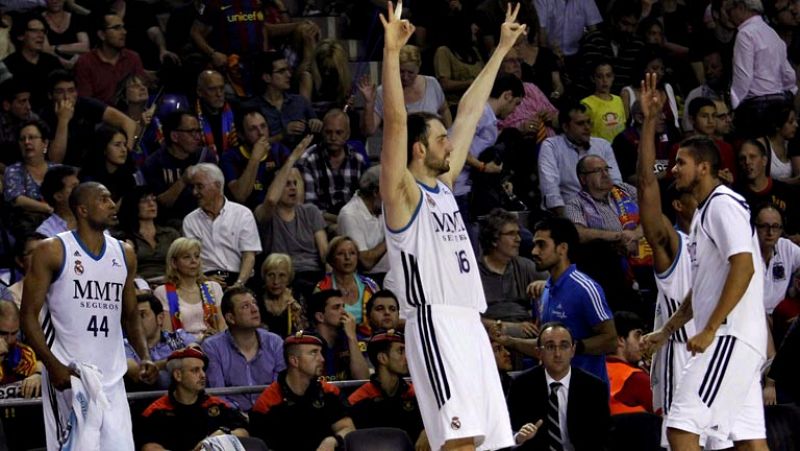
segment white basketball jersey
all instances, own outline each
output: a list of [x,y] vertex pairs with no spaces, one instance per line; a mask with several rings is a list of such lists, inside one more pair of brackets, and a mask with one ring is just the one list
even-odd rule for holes
[[127,369],[121,324],[123,288],[127,277],[127,266],[121,241],[104,234],[105,243],[98,257],[90,253],[72,230],[57,235],[64,247],[64,252],[61,269],[50,286],[45,305],[40,312],[40,319],[47,343],[54,355],[66,366],[73,362],[90,363],[102,370],[104,386],[113,385],[123,377]]
[[763,300],[764,288],[764,268],[757,236],[750,222],[750,208],[743,197],[721,184],[712,191],[704,202],[699,206],[693,218],[688,248],[693,270],[693,311],[695,324],[698,329],[705,327],[718,302],[730,268],[729,258],[735,254],[750,253],[755,271],[744,294],[717,331],[717,336],[732,335],[753,347],[760,355],[765,356],[767,339],[766,316]]
[[464,221],[451,190],[439,180],[433,189],[417,182],[422,196],[409,223],[399,231],[386,227],[387,251],[398,298],[405,317],[412,317],[417,308],[426,305],[443,305],[460,306],[484,312],[487,306],[477,264]]
[[[679,242],[678,252],[671,266],[666,272],[655,275],[656,284],[658,289],[658,294],[654,322],[654,330],[663,326],[678,309],[692,288],[692,267],[687,245],[688,237],[684,232],[677,231]],[[682,327],[674,332],[670,339],[680,343],[686,343],[695,333],[694,321],[690,320]]]

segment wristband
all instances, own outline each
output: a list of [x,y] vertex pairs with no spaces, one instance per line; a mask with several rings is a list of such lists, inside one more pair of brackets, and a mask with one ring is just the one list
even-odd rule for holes
[[581,340],[577,340],[576,343],[576,354],[583,354],[585,350],[585,345],[583,341]]

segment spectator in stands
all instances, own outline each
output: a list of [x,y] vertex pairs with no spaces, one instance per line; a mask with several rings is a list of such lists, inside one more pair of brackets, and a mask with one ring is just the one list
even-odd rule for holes
[[202,273],[201,250],[202,245],[198,240],[187,238],[178,238],[171,244],[167,253],[165,284],[157,287],[153,293],[161,302],[165,311],[169,313],[169,321],[164,322],[164,329],[169,332],[182,328],[200,340],[224,330],[226,326],[225,319],[219,307],[223,294],[222,289],[217,282],[205,278]]
[[323,212],[327,223],[335,224],[339,211],[351,198],[357,189],[360,177],[368,169],[368,163],[365,157],[347,142],[350,136],[350,125],[348,116],[340,109],[332,109],[323,118],[323,139],[321,143],[310,147],[296,164],[303,175],[305,187],[305,202],[314,204]]
[[716,111],[716,131],[713,137],[715,140],[722,140],[726,141],[733,130],[733,119],[728,105],[726,101],[721,99],[714,100]]
[[242,286],[249,280],[253,273],[256,255],[261,252],[262,248],[256,223],[252,212],[244,206],[227,200],[223,193],[225,184],[223,174],[217,166],[210,163],[201,163],[188,170],[194,194],[198,202],[198,207],[184,219],[183,226],[184,236],[197,239],[204,243],[202,258],[205,265],[206,275],[225,286]]
[[[781,237],[784,226],[782,213],[776,206],[766,203],[752,210],[752,221],[758,236],[761,253],[765,265],[764,288],[764,305],[767,314],[771,316],[778,304],[786,298],[788,289],[793,281],[794,275],[800,268],[800,247],[787,238]],[[782,337],[778,337],[777,343],[779,344]]]
[[265,26],[262,3],[250,0],[238,3],[234,5],[229,5],[219,1],[214,1],[206,5],[197,16],[191,28],[191,37],[195,47],[209,58],[212,65],[216,68],[221,68],[227,66],[230,56],[237,55],[241,57],[248,57],[264,49]]
[[39,222],[53,212],[53,208],[44,201],[41,192],[41,185],[48,170],[53,164],[45,159],[49,144],[49,131],[46,125],[40,121],[30,121],[23,124],[19,131],[18,139],[22,160],[5,168],[3,182],[4,201],[9,205],[15,207],[29,215],[36,215],[40,217]]
[[120,14],[124,17],[127,33],[127,44],[130,49],[138,53],[146,70],[157,70],[161,68],[169,68],[171,64],[180,65],[180,57],[167,49],[166,37],[161,28],[159,18],[166,19],[164,25],[166,29],[170,14],[180,7],[180,1],[168,3],[152,3],[147,0],[133,0],[125,2],[125,7],[120,9]]
[[305,312],[305,305],[302,298],[297,300],[291,288],[291,284],[294,276],[294,271],[291,256],[281,253],[271,253],[261,266],[261,277],[265,284],[262,300],[259,305],[262,321],[268,330],[281,337],[285,337],[309,327]]
[[343,294],[340,290],[330,289],[314,293],[308,300],[308,314],[314,330],[324,341],[323,353],[325,362],[325,369],[324,374],[327,380],[356,380],[369,378],[369,366],[366,359],[362,353],[364,343],[360,341],[357,332],[357,323],[353,315],[346,311],[344,305]]
[[84,165],[80,175],[82,181],[92,181],[100,183],[108,188],[114,201],[118,204],[124,194],[130,192],[136,187],[144,184],[143,177],[136,167],[126,145],[127,137],[124,131],[118,128],[110,126],[104,124],[97,128],[95,134],[93,151],[89,154],[89,159]]
[[761,0],[724,0],[722,8],[738,30],[733,52],[733,69],[730,93],[732,106],[736,110],[735,123],[736,132],[745,138],[760,136],[763,131],[761,118],[770,105],[790,100],[792,96],[786,96],[787,92],[797,93],[795,73],[787,58],[786,45],[762,17],[764,9]]
[[[15,17],[9,36],[15,41],[16,51],[3,60],[3,62],[16,81],[23,81],[33,87],[47,86],[48,77],[51,72],[62,68],[58,58],[45,52],[46,34],[47,30],[41,18],[31,14]],[[46,101],[45,92],[34,88],[31,92],[31,105],[35,111],[40,111],[45,105]]]
[[212,70],[205,70],[198,75],[197,82],[197,98],[195,111],[203,131],[203,145],[219,159],[224,151],[238,146],[238,135],[234,120],[234,113],[230,105],[225,99],[225,79],[219,72]]
[[289,146],[297,144],[306,133],[319,133],[322,129],[322,122],[318,119],[309,102],[306,98],[296,94],[289,93],[291,86],[291,68],[284,56],[276,52],[269,52],[259,56],[256,62],[256,76],[260,83],[264,85],[263,90],[260,94],[244,105],[245,108],[255,108],[260,110],[262,114],[267,120],[271,142],[282,141]]
[[106,13],[97,18],[96,33],[98,40],[98,46],[91,51],[80,56],[75,64],[75,78],[79,96],[95,98],[108,105],[113,102],[117,86],[124,78],[133,73],[141,75],[145,71],[139,55],[135,52],[125,48],[127,32],[122,17],[114,13]]
[[[705,135],[715,140],[720,153],[720,170],[718,176],[726,183],[730,184],[734,182],[736,170],[735,157],[732,146],[725,141],[715,139],[717,122],[716,119],[716,106],[714,101],[708,98],[702,97],[698,97],[688,104],[689,117],[692,124],[692,131],[687,136]],[[671,162],[675,162],[674,161],[679,145],[674,145],[672,151]]]
[[519,256],[519,248],[521,242],[519,220],[516,214],[496,207],[481,224],[480,241],[482,256],[477,261],[488,307],[484,314],[484,323],[488,326],[498,327],[502,333],[517,337],[535,337],[535,329],[527,287],[534,281],[547,279],[547,273],[540,272],[531,260]]
[[47,31],[47,45],[44,47],[45,51],[56,56],[65,68],[70,69],[74,66],[79,56],[90,51],[90,42],[88,32],[89,26],[84,16],[65,10],[65,0],[50,0],[45,2],[45,11],[41,12]]
[[237,129],[242,141],[240,145],[228,149],[222,154],[220,166],[225,176],[228,191],[234,201],[245,205],[249,208],[255,208],[263,202],[268,188],[277,171],[288,157],[290,150],[279,142],[269,143],[269,129],[265,118],[258,110],[253,109],[242,112]]
[[0,386],[21,381],[21,390],[23,398],[39,397],[41,392],[41,379],[42,365],[37,360],[33,349],[21,342],[18,338],[20,331],[19,309],[15,303],[7,301],[0,301],[0,356],[2,360],[0,368]]
[[[575,265],[571,264],[571,256],[576,250],[579,238],[576,228],[568,219],[555,217],[543,220],[536,225],[534,237],[533,259],[539,269],[550,271],[550,276],[545,285],[539,304],[540,311],[539,318],[542,324],[558,318],[564,322],[571,332],[570,343],[574,339],[573,347],[569,346],[569,359],[575,354],[574,365],[594,375],[607,383],[608,379],[604,359],[605,354],[614,351],[617,336],[612,315],[605,298],[603,290],[595,281],[576,269]],[[539,347],[546,343],[545,337],[541,333]]]
[[771,204],[780,211],[786,218],[785,230],[787,234],[792,235],[800,233],[800,205],[798,205],[798,193],[796,187],[774,179],[767,174],[768,157],[767,150],[763,143],[757,140],[747,140],[742,143],[739,152],[739,163],[742,175],[736,186],[736,191],[742,195],[748,203],[752,211],[764,204]]
[[171,245],[181,235],[176,229],[155,223],[158,217],[158,203],[154,192],[149,186],[142,186],[134,189],[125,195],[121,204],[119,212],[120,227],[128,239],[134,241],[137,258],[137,274],[146,279],[163,280],[166,270],[166,264],[168,251]]
[[495,362],[497,366],[504,394],[507,398],[513,379],[509,372],[513,370],[513,363],[511,358],[511,354],[507,348],[499,342],[493,339],[491,339],[492,350],[495,358]]
[[627,118],[624,106],[620,97],[611,93],[614,77],[614,69],[610,62],[601,60],[593,67],[592,78],[595,87],[594,93],[580,101],[589,108],[587,112],[592,121],[592,136],[602,138],[609,142],[613,142],[616,136],[623,131],[627,123]]
[[608,163],[611,180],[615,183],[622,182],[616,159],[609,143],[603,139],[591,137],[591,121],[583,104],[572,104],[563,108],[559,115],[559,123],[562,128],[563,134],[545,140],[542,144],[540,149],[538,170],[542,197],[542,208],[552,211],[559,215],[564,215],[564,206],[568,200],[577,195],[580,190],[580,184],[575,170],[578,160],[585,155],[591,154],[600,156]]
[[2,111],[0,111],[0,169],[4,170],[6,166],[18,162],[21,158],[18,141],[18,129],[24,122],[39,118],[32,110],[30,99],[32,90],[22,81],[14,79],[5,82],[1,85],[0,92],[2,103]]
[[213,155],[206,150],[201,148],[201,136],[202,132],[197,117],[191,113],[179,110],[168,115],[163,122],[163,132],[166,145],[148,157],[143,168],[143,173],[147,184],[156,192],[159,204],[165,208],[165,218],[170,225],[176,225],[179,229],[183,218],[196,208],[197,204],[192,193],[192,187],[189,179],[188,168],[198,163],[215,162]]
[[142,414],[141,434],[138,439],[143,451],[154,451],[188,449],[199,449],[202,441],[208,437],[225,434],[231,434],[238,437],[248,437],[246,418],[240,411],[232,407],[224,399],[205,394],[206,380],[205,370],[209,362],[204,353],[193,346],[171,353],[168,358],[167,369],[172,380],[168,393],[153,402]]
[[[452,123],[452,117],[441,86],[435,77],[419,74],[422,63],[422,56],[419,48],[412,45],[405,45],[400,52],[401,83],[403,88],[403,97],[408,113],[425,112],[439,115],[442,119],[444,126],[449,127]],[[382,86],[376,87],[367,77],[363,77],[359,80],[358,87],[365,100],[364,113],[361,119],[361,129],[365,136],[373,135],[380,128],[383,117],[383,91]]]
[[542,27],[546,33],[549,45],[559,58],[572,57],[578,53],[580,42],[585,33],[594,31],[603,20],[595,2],[588,0],[582,0],[566,4],[550,0],[535,0],[534,4]]
[[150,99],[147,80],[143,76],[133,73],[120,82],[117,88],[113,104],[118,110],[132,119],[136,124],[136,138],[135,146],[131,151],[136,167],[142,167],[147,157],[152,154],[161,147],[163,137],[158,136],[160,124],[158,120],[154,121],[154,116],[156,105],[149,105]]
[[800,179],[793,166],[790,153],[789,144],[795,137],[798,127],[797,115],[792,103],[778,103],[770,106],[766,111],[764,129],[767,134],[759,139],[769,150],[768,155],[770,164],[768,172],[771,177],[780,181],[796,184]]
[[69,198],[72,191],[80,182],[78,178],[78,168],[66,165],[58,165],[49,169],[45,175],[41,187],[41,193],[44,200],[52,209],[52,214],[35,230],[47,237],[52,237],[62,232],[73,229],[77,226],[76,220],[69,206]]
[[[641,103],[637,101],[631,106],[632,124],[616,137],[612,144],[615,156],[623,181],[633,185],[637,184],[636,166],[639,145],[644,118],[641,108]],[[671,139],[667,132],[663,114],[657,118],[656,129],[656,161],[653,169],[657,175],[661,179],[668,175],[670,153],[672,148]]]
[[513,381],[508,398],[509,413],[513,429],[518,430],[525,424],[539,421],[543,430],[519,448],[529,450],[573,449],[577,451],[604,449],[610,426],[610,419],[607,387],[572,362],[580,342],[574,338],[569,328],[562,323],[552,322],[543,325],[538,341],[542,364],[521,374]]
[[575,74],[575,82],[578,95],[590,94],[593,86],[590,76],[599,61],[610,61],[613,67],[615,76],[611,91],[615,93],[621,92],[622,88],[637,82],[637,63],[645,44],[635,33],[642,14],[641,2],[634,0],[623,0],[613,2],[607,21],[596,29],[586,33],[580,45],[579,55],[583,63],[580,67],[581,71]]
[[385,232],[382,216],[382,203],[379,186],[380,165],[376,165],[365,171],[360,178],[358,190],[340,211],[337,220],[337,229],[340,234],[351,237],[358,249],[358,262],[364,273],[380,285],[389,269],[388,257],[386,253]]
[[151,358],[159,370],[153,379],[142,378],[139,376],[148,374],[141,371],[140,364],[141,360],[131,344],[125,339],[125,348],[128,369],[126,375],[129,380],[140,387],[152,390],[157,389],[168,389],[172,377],[166,369],[167,359],[173,352],[184,348],[196,341],[195,337],[182,329],[178,329],[172,332],[163,331],[164,322],[169,319],[160,301],[150,293],[137,294],[137,306],[140,316],[141,325]]
[[[202,347],[209,359],[209,366],[207,372],[209,387],[218,387],[264,385],[272,383],[286,367],[283,357],[283,342],[281,337],[262,328],[258,305],[255,295],[246,287],[232,287],[226,291],[221,303],[223,315],[228,326],[226,331],[209,338],[203,342]],[[257,398],[257,394],[226,395],[227,400],[242,411],[249,411]]]
[[255,213],[261,232],[264,251],[269,253],[276,252],[286,253],[293,258],[295,276],[293,286],[304,298],[308,299],[316,283],[324,277],[324,263],[328,250],[328,241],[325,229],[325,221],[321,211],[315,205],[302,203],[302,175],[294,166],[311,140],[310,134],[294,150],[277,174],[270,186],[263,203],[255,209]]
[[479,51],[476,46],[475,38],[470,21],[462,14],[456,16],[446,24],[442,24],[447,30],[445,44],[437,48],[434,57],[434,69],[435,75],[445,94],[451,113],[455,111],[460,99],[484,66],[484,62]]
[[344,437],[355,429],[353,422],[347,414],[338,388],[320,378],[324,374],[323,340],[318,336],[302,331],[286,338],[284,342],[284,352],[287,369],[280,374],[277,380],[264,390],[258,398],[249,416],[251,436],[262,438],[271,450],[284,451],[307,449],[331,450],[344,445]]
[[93,146],[95,129],[98,124],[103,123],[123,129],[127,138],[127,148],[132,149],[136,130],[136,123],[118,110],[92,98],[78,96],[75,79],[70,73],[61,70],[51,73],[47,80],[50,104],[42,113],[42,117],[53,132],[48,158],[55,163],[63,163],[81,167],[86,162],[89,151]]
[[367,345],[367,353],[375,371],[370,380],[353,392],[347,399],[350,415],[357,429],[384,427],[396,428],[405,431],[412,440],[416,440],[417,450],[422,446],[428,446],[419,409],[412,384],[403,380],[408,374],[408,365],[405,355],[405,344],[403,334],[392,330],[374,334]]
[[333,107],[343,107],[351,101],[353,79],[348,63],[349,59],[348,51],[339,41],[332,39],[324,39],[316,45],[311,70],[313,81],[313,91],[310,99],[314,105],[315,111],[325,113]]
[[315,291],[336,290],[341,291],[345,311],[351,315],[360,329],[368,329],[368,321],[366,311],[366,305],[370,298],[379,290],[379,286],[370,278],[357,273],[358,257],[358,250],[355,242],[349,236],[341,235],[330,240],[326,261],[327,265],[331,267],[332,271],[326,274],[324,278],[316,284]]
[[11,301],[19,308],[21,304],[24,285],[24,274],[28,273],[31,267],[32,256],[33,252],[40,242],[48,237],[37,232],[33,232],[25,235],[14,242],[14,262],[18,268],[22,270],[23,277],[19,280],[7,288],[0,299]]
[[653,413],[653,396],[648,373],[640,368],[642,357],[642,351],[640,347],[640,340],[643,334],[644,324],[640,317],[634,313],[625,311],[614,312],[614,321],[618,335],[616,347],[616,351],[606,357],[606,364],[609,377],[610,393],[609,407],[612,416],[627,413],[646,412]]
[[671,84],[665,81],[666,66],[665,66],[664,57],[659,49],[647,47],[640,54],[638,64],[639,71],[634,74],[636,74],[630,85],[623,87],[620,96],[621,96],[627,119],[631,117],[630,110],[635,101],[640,99],[641,91],[638,80],[644,79],[647,73],[656,73],[658,76],[658,87],[659,95],[665,98],[664,107],[665,123],[668,127],[680,130],[677,100],[674,90]]
[[[713,49],[703,56],[702,64],[705,78],[704,82],[699,86],[691,90],[684,101],[684,105],[689,105],[696,97],[705,97],[716,101],[724,98],[724,92],[727,87],[726,83],[725,68],[720,51],[717,49]],[[683,131],[688,132],[693,130],[693,125],[689,113],[688,108],[685,108],[682,121]]]
[[377,292],[366,302],[366,312],[369,324],[372,331],[393,329],[398,330],[402,328],[401,321],[399,315],[399,302],[396,296],[392,291],[384,289]]
[[521,99],[521,103],[505,118],[499,118],[497,125],[501,131],[508,128],[515,128],[525,135],[535,136],[537,144],[547,137],[556,135],[553,129],[557,122],[558,111],[538,85],[525,80],[522,68],[522,61],[520,53],[516,48],[512,48],[506,55],[501,66],[500,73],[511,74],[523,81],[524,95]]

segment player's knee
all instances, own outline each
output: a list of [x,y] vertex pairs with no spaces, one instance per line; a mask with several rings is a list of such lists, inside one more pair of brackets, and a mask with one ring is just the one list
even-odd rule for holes
[[475,449],[474,437],[465,437],[467,438],[462,438],[447,440],[443,445],[442,449],[446,451],[474,451]]

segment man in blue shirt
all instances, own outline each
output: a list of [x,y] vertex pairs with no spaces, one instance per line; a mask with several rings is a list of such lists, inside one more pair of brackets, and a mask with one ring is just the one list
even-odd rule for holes
[[616,331],[612,315],[600,285],[580,271],[571,263],[570,254],[578,246],[579,238],[575,226],[566,218],[554,217],[545,219],[536,225],[534,235],[533,259],[539,269],[550,273],[540,300],[540,324],[557,321],[567,325],[575,340],[575,356],[571,364],[588,372],[609,383],[605,363],[605,354],[614,352],[616,348]]

